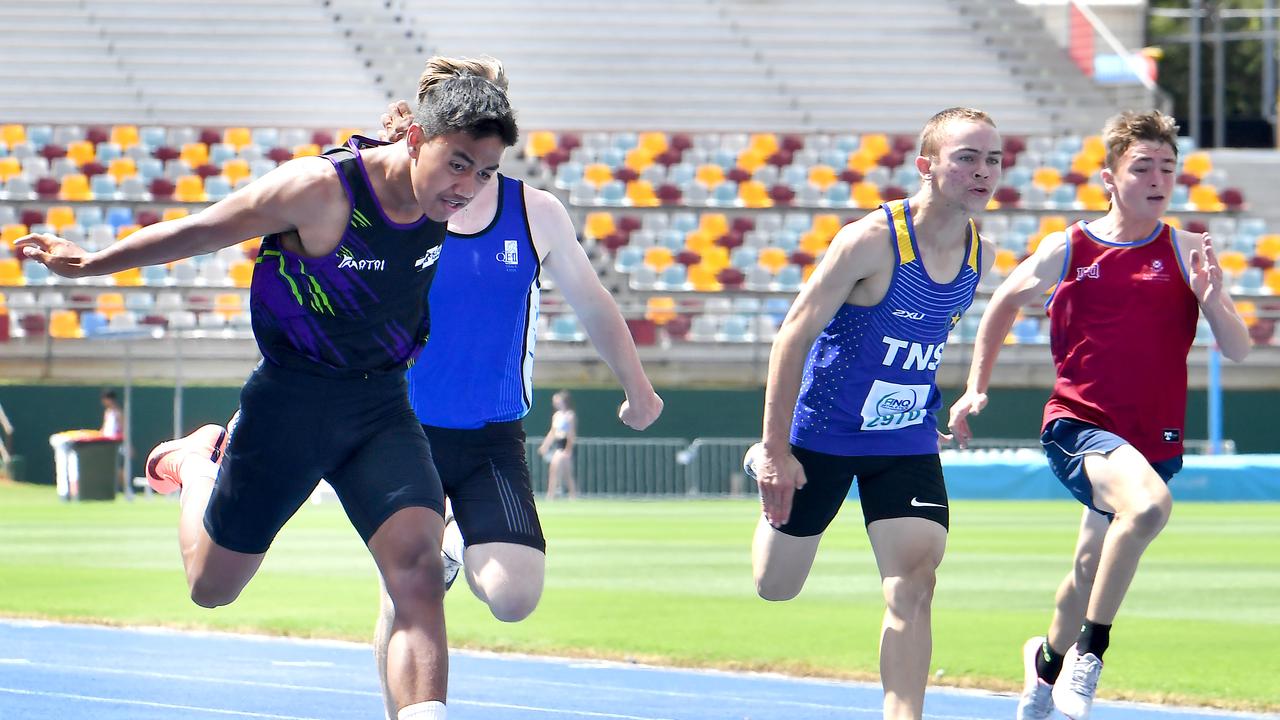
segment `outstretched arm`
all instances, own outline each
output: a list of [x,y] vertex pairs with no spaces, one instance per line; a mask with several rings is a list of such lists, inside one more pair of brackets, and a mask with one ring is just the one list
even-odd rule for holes
[[1059,232],[1045,237],[1035,252],[1019,264],[996,290],[980,321],[966,391],[950,409],[949,427],[958,445],[965,448],[972,436],[967,420],[968,415],[978,415],[987,403],[987,390],[999,351],[1015,320],[1019,309],[1036,298],[1041,297],[1060,280],[1066,260],[1067,246],[1067,234]]
[[18,239],[13,245],[23,256],[46,265],[56,274],[72,278],[108,274],[135,267],[164,263],[214,251],[256,236],[297,228],[304,239],[313,234],[327,216],[324,211],[339,196],[343,201],[342,214],[349,212],[331,163],[320,158],[305,158],[288,162],[237,192],[193,215],[145,227],[98,252],[87,252],[70,241],[49,234],[30,234]]
[[641,364],[634,341],[613,298],[604,287],[577,238],[569,215],[558,199],[546,192],[526,187],[525,198],[535,245],[545,252],[544,267],[582,323],[588,336],[623,388],[627,398],[618,412],[620,419],[635,430],[643,430],[656,420],[663,408],[663,402],[655,392]]
[[1186,261],[1188,276],[1187,281],[1193,292],[1223,354],[1230,359],[1237,362],[1243,361],[1252,347],[1252,341],[1246,325],[1236,309],[1235,304],[1224,284],[1222,272],[1211,237],[1207,234],[1199,235],[1178,231],[1178,247]]

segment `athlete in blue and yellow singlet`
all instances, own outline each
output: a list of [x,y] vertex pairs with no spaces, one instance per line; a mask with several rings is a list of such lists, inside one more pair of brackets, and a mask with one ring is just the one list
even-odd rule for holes
[[880,645],[885,719],[921,718],[931,650],[930,612],[936,571],[945,548],[949,517],[939,451],[937,412],[942,403],[934,380],[950,333],[971,304],[981,274],[990,266],[994,253],[978,235],[971,217],[985,208],[1001,176],[1001,141],[990,118],[980,111],[954,107],[935,116],[924,128],[916,164],[922,187],[911,199],[891,202],[841,230],[796,299],[774,342],[766,388],[763,442],[750,448],[743,463],[759,484],[763,508],[753,544],[753,565],[758,595],[769,600],[788,600],[802,591],[822,535],[840,509],[856,479],[864,520],[881,575],[886,610]]

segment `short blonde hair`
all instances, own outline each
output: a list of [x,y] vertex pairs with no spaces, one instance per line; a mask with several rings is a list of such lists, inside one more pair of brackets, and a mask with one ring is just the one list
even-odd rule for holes
[[965,121],[986,123],[995,129],[995,124],[991,117],[984,111],[965,107],[951,107],[937,113],[925,124],[920,136],[920,155],[926,157],[936,157],[944,140],[943,132],[948,124],[955,121]]
[[1118,162],[1136,141],[1152,141],[1165,143],[1172,147],[1176,157],[1178,152],[1177,139],[1179,127],[1174,119],[1157,110],[1146,112],[1125,111],[1109,119],[1103,129],[1103,140],[1106,150],[1105,165],[1113,171],[1117,169]]
[[423,103],[430,90],[447,80],[471,75],[483,78],[489,81],[504,93],[509,92],[508,82],[503,65],[499,60],[487,56],[479,58],[455,58],[440,56],[433,56],[427,62],[419,81],[417,97],[419,103]]

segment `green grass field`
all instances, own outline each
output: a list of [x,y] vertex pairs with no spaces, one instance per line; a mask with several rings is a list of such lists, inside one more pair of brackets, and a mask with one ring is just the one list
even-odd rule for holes
[[[459,584],[447,597],[451,646],[637,659],[679,665],[776,670],[796,674],[874,678],[881,605],[877,574],[856,506],[850,506],[828,533],[805,591],[792,603],[770,604],[754,597],[748,548],[757,510],[752,500],[646,501],[587,501],[546,505],[541,509],[549,543],[547,588],[542,604],[531,618],[515,626],[499,623]],[[51,487],[0,484],[0,615],[125,624],[161,625],[368,640],[377,606],[373,565],[337,503],[306,506],[281,534],[260,573],[235,605],[209,612],[188,601],[176,541],[177,503],[167,499],[71,504],[58,502]],[[1257,709],[1280,708],[1280,504],[1188,504],[1175,507],[1172,522],[1149,551],[1115,627],[1102,692],[1103,696]],[[1072,503],[962,502],[953,503],[952,532],[934,603],[934,666],[947,684],[1014,689],[1020,681],[1019,649],[1026,637],[1043,632],[1049,620],[1053,593],[1068,565],[1080,510]]]

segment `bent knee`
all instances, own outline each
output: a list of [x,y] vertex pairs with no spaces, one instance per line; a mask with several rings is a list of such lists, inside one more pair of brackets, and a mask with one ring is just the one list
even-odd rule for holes
[[193,603],[205,608],[211,609],[232,604],[237,599],[243,587],[228,587],[222,584],[211,582],[202,578],[194,578],[189,585],[190,597]]
[[506,592],[497,594],[489,598],[487,604],[496,620],[512,623],[521,621],[528,617],[536,608],[540,599],[540,592],[520,591],[522,592]]
[[796,598],[803,587],[804,578],[781,577],[764,574],[756,577],[755,582],[756,591],[759,597],[765,600],[775,602],[787,601]]
[[885,600],[889,607],[903,610],[930,606],[933,597],[936,583],[936,573],[933,567],[922,567],[909,574],[884,578],[882,583]]

